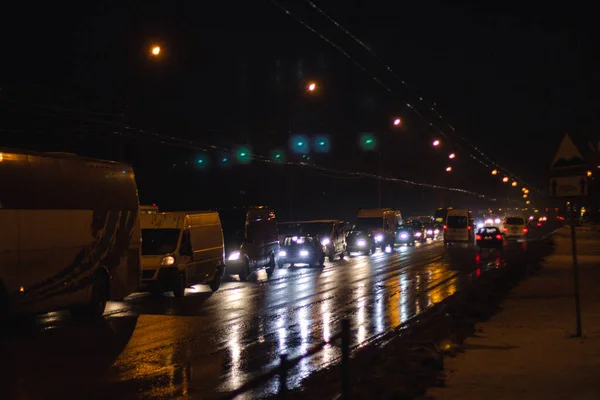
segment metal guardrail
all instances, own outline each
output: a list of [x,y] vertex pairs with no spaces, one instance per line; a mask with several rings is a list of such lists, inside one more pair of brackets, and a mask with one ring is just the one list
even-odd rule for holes
[[287,383],[288,371],[305,358],[310,357],[319,352],[336,340],[341,339],[341,348],[342,352],[341,365],[341,396],[337,396],[338,399],[348,399],[350,394],[349,363],[350,341],[350,319],[343,319],[341,322],[341,332],[331,337],[328,341],[319,343],[308,350],[305,354],[289,359],[287,354],[280,355],[280,365],[267,372],[260,375],[250,380],[235,390],[228,393],[221,397],[220,400],[233,400],[238,396],[255,389],[279,375],[279,384],[278,399],[285,399],[288,392]]

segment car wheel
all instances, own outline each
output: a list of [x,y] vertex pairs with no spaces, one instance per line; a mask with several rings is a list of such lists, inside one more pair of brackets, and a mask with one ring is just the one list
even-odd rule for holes
[[322,267],[324,264],[325,259],[325,255],[323,254],[319,260],[317,264],[318,267]]
[[104,270],[99,270],[94,274],[92,286],[92,291],[89,302],[82,306],[75,307],[70,310],[74,318],[82,320],[87,319],[101,318],[104,312],[109,296],[109,278],[107,274]]
[[173,287],[172,292],[173,290],[174,297],[179,298],[184,297],[185,293],[186,284],[185,279],[185,275],[181,273],[178,273],[173,279],[173,284],[172,282]]
[[209,284],[210,288],[212,292],[216,292],[219,288],[221,283],[221,279],[222,273],[220,268],[217,268],[214,275],[213,279]]
[[269,277],[271,277],[274,272],[276,268],[276,263],[274,255],[273,257],[272,255],[268,265],[266,269],[267,275]]
[[250,274],[250,270],[249,261],[246,261],[242,267],[238,274],[240,281],[247,281],[248,278]]

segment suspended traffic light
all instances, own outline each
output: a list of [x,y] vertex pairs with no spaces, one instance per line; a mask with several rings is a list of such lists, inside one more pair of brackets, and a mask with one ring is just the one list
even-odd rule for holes
[[301,135],[295,135],[290,138],[290,148],[294,153],[301,154],[308,154],[310,149],[308,140],[305,136]]
[[207,167],[209,163],[209,159],[207,155],[208,154],[203,153],[199,155],[196,160],[196,164],[199,168],[203,168]]
[[245,146],[241,146],[236,149],[236,150],[235,154],[238,162],[242,163],[243,164],[247,164],[251,162],[251,152],[249,148]]
[[284,154],[282,151],[278,150],[274,150],[271,154],[271,160],[278,163],[283,163],[285,160]]
[[328,153],[330,150],[330,144],[329,137],[325,135],[320,135],[315,138],[313,148],[314,148],[316,152],[324,153]]
[[370,151],[375,150],[377,147],[377,141],[375,136],[371,133],[365,133],[360,135],[359,141],[359,145],[363,150]]

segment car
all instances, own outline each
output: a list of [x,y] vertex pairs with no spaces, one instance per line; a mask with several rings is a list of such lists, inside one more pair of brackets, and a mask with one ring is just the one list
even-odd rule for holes
[[401,244],[406,244],[410,246],[415,246],[415,236],[414,231],[411,225],[404,224],[398,227],[396,237],[396,243]]
[[183,297],[186,288],[199,284],[208,284],[213,292],[219,289],[224,271],[224,247],[221,223],[217,212],[203,211],[190,212],[149,213],[139,215],[142,232],[141,266],[142,272],[142,287],[154,293],[161,293],[167,291],[172,291],[175,297]]
[[503,230],[504,236],[507,240],[511,240],[524,241],[529,230],[526,224],[525,218],[521,216],[507,216],[503,222]]
[[376,245],[373,233],[369,230],[353,230],[348,233],[346,240],[348,253],[356,253],[371,254],[375,253],[376,249]]
[[476,244],[479,249],[503,249],[503,236],[501,230],[497,227],[483,227],[478,230],[476,234]]
[[287,264],[293,267],[296,264],[306,264],[314,266],[323,266],[326,254],[323,247],[317,237],[309,236],[287,236],[282,242],[278,255],[280,268]]
[[427,236],[426,230],[424,225],[421,221],[415,220],[409,220],[411,221],[406,221],[405,224],[411,225],[413,229],[414,235],[416,239],[423,243],[427,241]]
[[237,275],[241,281],[246,281],[252,273],[265,267],[268,277],[272,276],[277,264],[276,257],[279,251],[278,232],[275,211],[268,206],[252,206],[239,208],[223,209],[218,210],[219,215],[222,226],[226,257],[225,264],[226,275]]
[[469,245],[473,243],[473,228],[474,222],[471,210],[461,209],[452,209],[447,212],[446,224],[444,226],[444,245],[449,245],[453,243],[463,243]]
[[425,238],[433,240],[435,240],[435,239],[440,232],[438,228],[438,231],[436,235],[435,230],[435,229],[431,223],[426,223],[422,225],[425,229]]

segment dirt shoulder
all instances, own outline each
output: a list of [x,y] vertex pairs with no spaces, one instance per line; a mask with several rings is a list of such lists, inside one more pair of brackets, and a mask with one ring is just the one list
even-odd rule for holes
[[519,284],[502,304],[502,310],[487,322],[477,324],[476,333],[462,344],[458,357],[446,360],[445,376],[445,387],[427,390],[428,399],[566,399],[598,399],[600,391],[600,381],[597,377],[600,369],[600,291],[597,286],[600,281],[600,232],[578,228],[583,338],[572,338],[575,331],[575,310],[572,268],[571,243],[568,228],[563,228],[556,235],[556,252],[547,258],[540,269],[532,276]]

